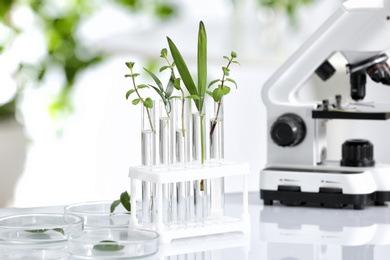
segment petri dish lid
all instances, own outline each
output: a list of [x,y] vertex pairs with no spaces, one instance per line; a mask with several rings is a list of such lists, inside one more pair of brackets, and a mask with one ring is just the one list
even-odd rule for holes
[[32,244],[30,245],[57,243],[62,242],[66,242],[70,234],[77,233],[83,230],[83,219],[80,217],[75,215],[53,214],[22,214],[18,215],[13,215],[0,218],[0,244],[14,244],[25,245]]
[[120,203],[112,214],[110,211],[112,201],[92,201],[90,202],[85,202],[73,204],[69,205],[65,207],[65,214],[71,214],[79,216],[84,219],[84,228],[88,229],[99,228],[122,227],[128,227],[130,218],[130,214]]

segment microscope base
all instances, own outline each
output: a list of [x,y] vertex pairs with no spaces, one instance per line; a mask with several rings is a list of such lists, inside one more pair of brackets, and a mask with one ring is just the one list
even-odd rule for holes
[[390,201],[390,192],[388,191],[377,191],[375,194],[375,205],[384,205],[386,201]]
[[384,174],[388,172],[388,166],[381,166],[373,168],[352,168],[336,166],[330,164],[303,168],[293,168],[269,167],[261,171],[260,186],[260,197],[264,202],[265,205],[272,205],[274,201],[278,201],[282,204],[292,206],[298,206],[308,204],[312,204],[335,208],[341,208],[352,205],[354,209],[364,209],[364,206],[368,204],[383,205],[386,201],[390,201],[390,188],[384,185],[389,182]]
[[352,204],[354,209],[363,209],[366,204],[373,201],[375,197],[375,193],[367,194],[358,194],[350,195],[346,194],[330,193],[323,192],[317,193],[306,192],[292,191],[282,191],[260,190],[260,196],[263,200],[265,205],[273,205],[273,201],[280,201],[280,203],[289,206],[299,206],[309,204],[314,204],[332,208],[341,208],[345,207]]

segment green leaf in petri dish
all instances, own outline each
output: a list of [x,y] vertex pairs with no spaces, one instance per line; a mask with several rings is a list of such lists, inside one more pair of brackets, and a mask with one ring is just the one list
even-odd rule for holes
[[121,245],[114,241],[110,240],[103,240],[98,243],[100,244],[94,245],[93,249],[99,251],[119,251],[123,249],[124,247],[125,246]]

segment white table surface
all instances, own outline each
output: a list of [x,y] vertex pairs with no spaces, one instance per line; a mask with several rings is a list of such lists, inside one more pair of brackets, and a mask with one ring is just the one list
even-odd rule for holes
[[[351,208],[337,209],[306,207],[289,207],[278,204],[264,207],[262,202],[259,198],[259,193],[249,193],[249,210],[251,221],[251,233],[247,235],[234,233],[187,239],[175,240],[170,245],[161,245],[158,253],[146,259],[194,259],[198,260],[209,259],[258,259],[281,260],[345,259],[349,260],[366,259],[389,259],[390,251],[390,206],[368,206],[363,210],[355,210]],[[0,216],[27,213],[54,213],[63,212],[63,205],[53,207],[29,208],[0,208]],[[238,194],[228,194],[225,199],[226,215],[240,217],[242,196]]]

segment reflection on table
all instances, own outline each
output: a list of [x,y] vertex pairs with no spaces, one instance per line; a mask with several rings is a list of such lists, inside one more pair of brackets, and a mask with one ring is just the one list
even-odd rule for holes
[[388,206],[373,206],[363,210],[318,208],[304,207],[288,207],[280,205],[266,206],[260,211],[260,225],[259,230],[260,240],[266,242],[267,259],[348,259],[388,259],[390,251],[390,211]]

